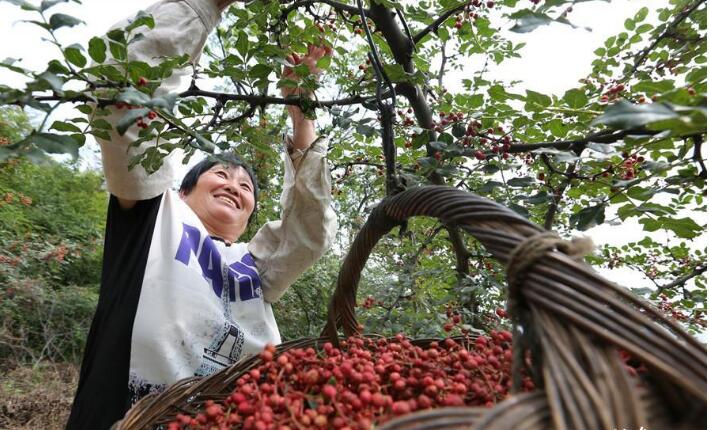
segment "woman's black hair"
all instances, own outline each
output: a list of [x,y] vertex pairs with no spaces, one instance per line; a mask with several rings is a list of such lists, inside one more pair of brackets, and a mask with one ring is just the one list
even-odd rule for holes
[[253,219],[256,214],[259,190],[257,181],[252,169],[248,164],[234,153],[219,153],[221,154],[211,155],[198,163],[190,169],[183,179],[178,192],[183,195],[187,195],[193,190],[197,183],[200,176],[217,164],[221,164],[225,167],[230,168],[242,167],[247,173],[253,185],[254,203],[254,209],[249,219],[249,223]]

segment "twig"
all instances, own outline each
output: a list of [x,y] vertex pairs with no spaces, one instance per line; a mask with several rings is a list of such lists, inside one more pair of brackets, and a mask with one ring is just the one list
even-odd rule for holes
[[657,37],[650,46],[642,50],[636,58],[632,69],[627,73],[625,75],[622,80],[626,80],[632,76],[637,70],[640,65],[646,60],[650,53],[662,40],[675,34],[676,27],[683,21],[695,10],[702,4],[706,3],[706,0],[697,0],[675,17],[675,19],[669,24],[667,26],[664,32]]
[[444,22],[451,16],[455,14],[464,9],[468,4],[467,2],[461,4],[456,7],[445,12],[430,24],[426,27],[413,36],[413,40],[416,45],[429,33],[433,31],[436,32],[440,26]]

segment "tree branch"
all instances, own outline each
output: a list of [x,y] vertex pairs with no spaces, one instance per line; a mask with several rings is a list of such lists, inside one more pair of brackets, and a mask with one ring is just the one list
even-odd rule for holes
[[658,290],[665,290],[673,288],[684,284],[691,279],[704,273],[707,269],[707,265],[702,265],[697,267],[691,272],[667,284],[660,286],[658,286]]
[[[567,167],[566,172],[562,172],[566,177],[558,189],[556,189],[552,197],[552,201],[548,208],[544,218],[544,226],[545,230],[551,230],[557,211],[558,213],[559,204],[563,196],[563,194],[571,181],[571,176],[574,172],[576,168],[576,163],[572,163]],[[542,155],[542,160],[549,169],[553,171],[556,171],[546,155]]]
[[706,0],[696,0],[696,1],[676,16],[674,20],[666,27],[665,31],[656,38],[651,45],[641,51],[636,58],[632,68],[623,78],[624,81],[631,77],[637,70],[640,65],[645,62],[652,50],[664,39],[668,37],[672,37],[676,34],[675,30],[679,24],[683,22],[688,16],[702,4],[706,3]]
[[[263,106],[268,104],[301,106],[302,100],[297,97],[284,98],[264,95],[242,94],[235,94],[207,91],[196,88],[191,88],[177,95],[181,98],[199,96],[225,101],[243,101],[256,106]],[[41,96],[34,97],[34,100],[41,102],[48,101],[59,101],[69,103],[95,103],[100,107],[111,105],[116,103],[114,99],[95,98],[83,95],[66,98],[61,97],[57,95]],[[328,108],[336,106],[341,106],[359,104],[363,103],[374,98],[374,96],[365,96],[357,95],[350,97],[325,101],[309,100],[308,104],[315,108]],[[21,100],[11,104],[20,105],[25,105]]]
[[701,153],[701,148],[703,141],[702,136],[698,134],[691,136],[694,144],[694,149],[692,159],[700,165],[701,169],[699,176],[706,180],[707,178],[707,169],[704,163]]
[[[360,11],[357,7],[330,0],[300,0],[290,5],[286,8],[282,10],[281,17],[286,18],[292,12],[297,9],[304,6],[310,6],[319,3],[326,4],[330,6],[339,11],[347,12],[355,15],[359,15]],[[369,16],[369,10],[364,8],[365,15]]]
[[431,32],[437,32],[438,28],[451,16],[459,12],[465,8],[469,3],[463,3],[454,8],[449,10],[445,12],[430,24],[426,27],[413,36],[413,40],[415,44],[418,44],[425,36]]
[[643,129],[634,129],[632,130],[622,130],[618,131],[608,130],[604,130],[590,135],[582,139],[551,142],[512,144],[509,149],[509,153],[515,153],[528,152],[536,149],[545,148],[552,148],[562,150],[576,150],[583,149],[588,143],[614,143],[630,135],[654,135],[660,132]]

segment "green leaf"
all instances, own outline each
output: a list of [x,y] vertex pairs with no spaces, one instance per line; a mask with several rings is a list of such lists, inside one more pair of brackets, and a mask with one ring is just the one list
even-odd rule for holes
[[588,103],[588,99],[583,90],[577,89],[572,89],[565,92],[563,98],[564,102],[570,107],[575,109],[579,109],[584,107]]
[[40,9],[28,2],[23,0],[3,0],[21,7],[23,10],[34,11],[39,11]]
[[515,25],[509,30],[518,33],[525,33],[530,32],[541,26],[547,25],[555,21],[554,19],[543,13],[536,12],[526,9],[527,10],[518,11],[511,15],[511,18],[515,19],[516,21]]
[[531,185],[535,183],[534,179],[530,177],[517,177],[511,179],[507,181],[507,185],[514,188],[526,187]]
[[97,63],[103,63],[106,59],[106,46],[105,42],[102,38],[98,37],[93,37],[89,42],[89,54],[93,61]]
[[236,48],[242,58],[246,59],[249,49],[249,40],[247,35],[244,31],[240,31],[238,38],[236,42]]
[[36,79],[46,82],[52,89],[54,91],[58,94],[63,94],[63,89],[62,89],[64,82],[61,78],[54,74],[49,72],[45,72],[36,77],[38,78]]
[[317,61],[316,65],[318,69],[323,70],[327,70],[330,66],[332,60],[332,56],[328,55],[326,55]]
[[525,202],[526,201],[531,204],[536,205],[549,202],[551,199],[550,195],[545,191],[542,191],[538,193],[529,197],[525,198]]
[[675,82],[669,79],[665,80],[653,81],[647,80],[641,81],[634,85],[633,86],[633,92],[643,92],[650,96],[657,94],[663,93],[669,91],[674,88]]
[[429,141],[429,137],[428,133],[424,132],[419,134],[414,138],[414,139],[412,143],[413,148],[417,149],[422,147],[426,145]]
[[81,133],[82,131],[80,128],[73,124],[66,122],[59,121],[55,121],[50,128],[59,131],[66,132]]
[[127,57],[127,51],[125,45],[115,42],[109,41],[109,49],[113,58],[116,60],[121,61],[125,60]]
[[578,213],[572,214],[569,219],[571,227],[583,231],[595,226],[603,223],[605,219],[605,204],[602,203],[597,205],[581,209]]
[[526,99],[525,110],[530,111],[540,111],[547,107],[551,106],[552,102],[551,98],[549,96],[530,90],[525,91],[527,94]]
[[678,237],[690,239],[697,237],[704,229],[695,222],[695,221],[687,217],[678,219],[674,218],[661,217],[655,220],[651,219],[641,219],[639,222],[644,225],[644,230],[649,231],[655,231],[659,229],[665,229],[673,231]]
[[647,7],[642,7],[635,15],[633,19],[634,19],[635,22],[640,22],[644,20],[647,17],[649,10]]
[[356,125],[355,130],[357,133],[367,137],[371,137],[377,134],[377,130],[373,127],[365,124],[360,123]]
[[646,23],[641,25],[636,29],[636,33],[641,34],[649,31],[653,29],[654,28],[653,25],[649,24]]
[[500,189],[504,188],[504,184],[501,182],[493,180],[489,180],[481,186],[477,188],[476,192],[479,193],[487,194],[495,190],[496,189]]
[[551,120],[548,124],[548,128],[554,136],[558,138],[562,138],[566,136],[568,132],[568,128],[561,119],[556,118]]
[[26,74],[26,70],[20,67],[14,66],[13,64],[18,61],[20,60],[12,58],[11,58],[7,57],[9,58],[6,58],[0,62],[0,67],[3,67],[18,73],[25,74]]
[[87,65],[87,60],[81,52],[82,48],[81,45],[74,44],[64,49],[64,53],[65,57],[70,63],[82,68]]
[[154,28],[155,24],[154,20],[152,16],[146,12],[141,10],[137,13],[135,17],[131,22],[125,29],[128,33],[135,29],[141,26],[147,26],[150,30]]
[[111,123],[104,119],[94,119],[91,123],[91,127],[94,129],[106,130],[110,130],[113,128]]
[[452,130],[452,134],[457,138],[461,138],[465,135],[466,131],[466,126],[459,122],[457,122],[453,125]]
[[147,108],[141,108],[137,109],[128,110],[126,113],[119,121],[116,125],[116,129],[118,133],[122,136],[138,119],[143,117],[147,115],[151,110]]
[[72,16],[64,14],[58,13],[51,16],[49,20],[50,27],[55,30],[64,27],[72,27],[84,23],[84,22]]
[[148,95],[141,92],[134,88],[130,87],[124,90],[117,98],[117,101],[123,102],[132,105],[147,105],[151,99]]
[[391,81],[396,83],[403,82],[407,82],[411,76],[407,74],[403,67],[399,64],[383,64],[384,71]]
[[69,0],[43,0],[40,5],[39,9],[43,12],[59,3],[67,2]]
[[633,20],[629,18],[625,20],[624,25],[625,28],[630,31],[634,30],[635,26],[635,21],[633,21]]
[[70,136],[47,133],[35,133],[28,136],[25,140],[34,144],[38,148],[47,153],[58,154],[70,154],[75,160],[78,156],[79,146],[74,138]]
[[256,79],[266,79],[270,75],[273,70],[271,67],[265,64],[260,63],[253,66],[249,72],[249,76]]
[[106,35],[110,41],[113,41],[119,43],[125,43],[126,41],[125,36],[125,32],[121,29],[115,29],[106,33]]
[[662,103],[642,104],[633,104],[626,101],[621,101],[608,107],[603,114],[593,120],[592,125],[603,124],[618,129],[631,129],[662,120],[677,118],[678,114],[668,106]]

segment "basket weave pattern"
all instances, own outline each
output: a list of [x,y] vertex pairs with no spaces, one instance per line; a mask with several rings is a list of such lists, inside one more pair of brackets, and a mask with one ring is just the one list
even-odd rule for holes
[[[539,391],[514,395],[492,408],[447,408],[423,411],[391,421],[379,428],[390,430],[451,428],[482,429],[607,429],[706,428],[707,351],[705,346],[656,309],[627,290],[601,277],[585,264],[555,249],[544,251],[520,268],[515,259],[512,265],[516,280],[509,290],[509,314],[518,329],[514,330],[514,351],[518,358],[526,354],[532,357],[533,368],[525,370],[535,377]],[[390,229],[413,216],[437,217],[445,225],[457,225],[480,241],[497,260],[507,264],[521,245],[545,231],[500,204],[453,188],[429,186],[410,189],[386,199],[375,209],[356,239],[343,263],[329,308],[328,321],[321,339],[302,339],[278,345],[278,351],[298,347],[318,345],[337,338],[340,327],[347,336],[357,334],[357,323],[354,313],[357,286],[361,272],[373,247]],[[152,428],[171,419],[178,413],[194,412],[206,399],[220,400],[230,393],[239,377],[258,363],[258,357],[251,357],[204,379],[192,378],[178,382],[160,395],[146,397],[136,404],[117,425],[118,430]],[[640,386],[624,369],[617,353],[620,348],[641,360],[647,368],[647,383]],[[518,359],[513,374],[518,374],[526,360]]]

